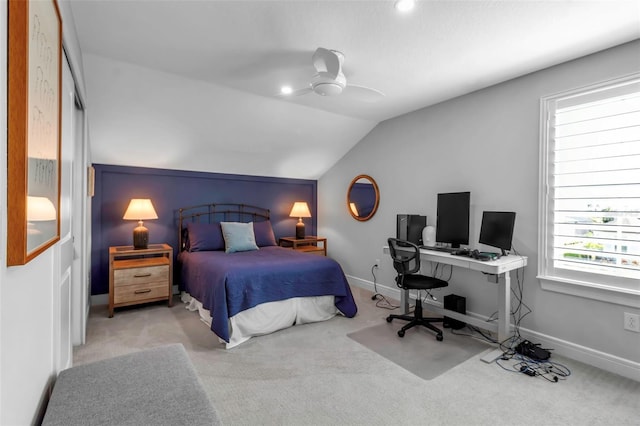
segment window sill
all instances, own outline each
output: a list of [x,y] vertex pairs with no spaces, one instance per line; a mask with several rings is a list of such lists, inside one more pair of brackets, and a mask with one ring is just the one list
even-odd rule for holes
[[596,284],[574,280],[562,279],[556,277],[538,276],[542,290],[550,291],[607,302],[619,305],[627,306],[635,308],[640,308],[640,289],[626,289],[612,286]]

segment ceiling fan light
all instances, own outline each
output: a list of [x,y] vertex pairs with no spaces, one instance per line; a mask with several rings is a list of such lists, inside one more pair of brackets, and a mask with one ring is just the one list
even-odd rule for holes
[[401,12],[407,12],[413,9],[415,5],[415,0],[397,0],[394,5],[396,9],[397,10]]

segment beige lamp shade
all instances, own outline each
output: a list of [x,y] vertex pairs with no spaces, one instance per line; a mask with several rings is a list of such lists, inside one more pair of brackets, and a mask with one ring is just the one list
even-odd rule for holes
[[359,214],[355,203],[354,202],[350,202],[349,204],[351,212],[356,216],[359,216]]
[[55,207],[51,201],[51,200],[45,197],[33,196],[27,196],[27,221],[31,222],[42,221],[51,221],[57,219],[57,213]]
[[312,217],[308,206],[306,202],[295,202],[293,207],[290,213],[290,217],[297,217],[300,219],[296,225],[296,239],[305,239],[305,226],[302,220],[303,217]]
[[158,219],[158,217],[150,199],[132,199],[122,219],[129,220],[141,220]]
[[308,206],[306,202],[295,202],[293,207],[290,213],[290,217],[296,217],[300,218],[307,217],[311,217],[311,214]]
[[134,249],[146,249],[148,246],[149,235],[148,230],[143,224],[143,220],[159,219],[150,199],[132,199],[123,217],[126,220],[138,220],[138,226],[134,228],[133,237],[133,243]]

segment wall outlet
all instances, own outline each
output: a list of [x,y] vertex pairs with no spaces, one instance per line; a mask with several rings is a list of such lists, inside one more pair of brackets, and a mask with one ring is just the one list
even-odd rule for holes
[[375,259],[374,268],[379,269],[381,268],[380,259]]
[[636,332],[640,332],[640,315],[625,312],[624,315],[624,329]]

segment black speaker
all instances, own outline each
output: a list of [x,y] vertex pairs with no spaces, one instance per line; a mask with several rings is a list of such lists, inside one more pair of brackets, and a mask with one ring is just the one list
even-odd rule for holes
[[[462,314],[466,314],[466,298],[464,297],[453,294],[448,295],[444,296],[443,307],[448,310],[454,311]],[[447,328],[451,328],[457,330],[462,328],[466,326],[464,322],[451,318],[444,316],[443,327]]]
[[426,225],[427,217],[419,215],[399,214],[397,216],[397,229],[396,238],[414,243],[419,246],[423,245],[422,232]]

